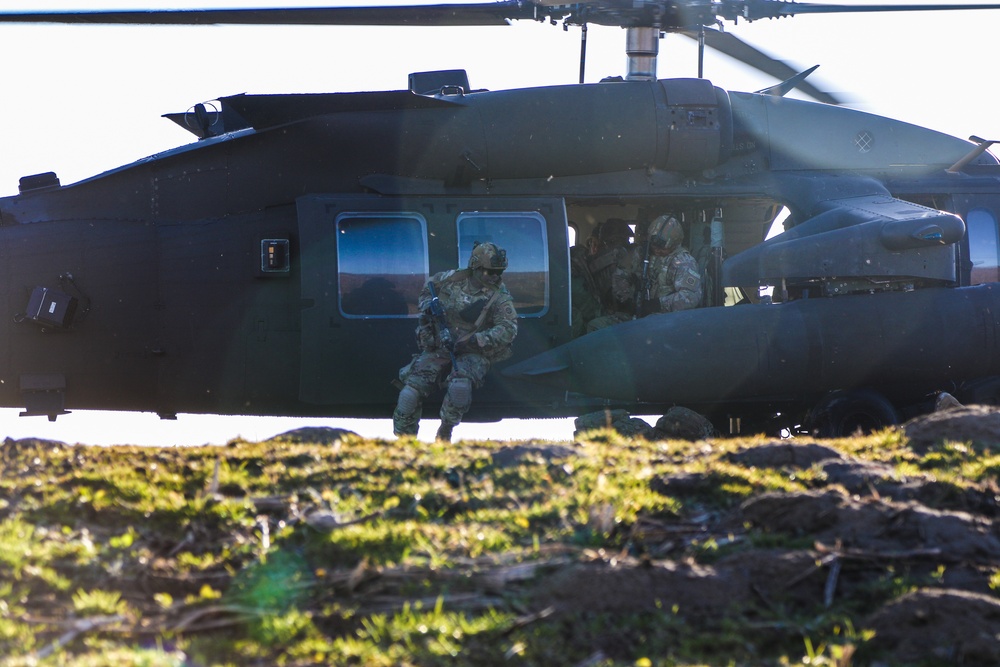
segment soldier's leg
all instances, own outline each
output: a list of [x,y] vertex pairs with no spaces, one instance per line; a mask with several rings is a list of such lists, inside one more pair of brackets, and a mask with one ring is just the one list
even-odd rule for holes
[[613,313],[611,314],[599,317],[592,320],[587,324],[587,333],[592,333],[601,329],[619,324],[629,320],[631,317],[623,313]]
[[415,388],[409,385],[405,385],[399,394],[396,407],[393,414],[393,434],[398,437],[407,436],[416,436],[418,432],[419,422],[422,412],[422,402],[423,398]]
[[464,415],[471,406],[473,389],[482,385],[490,365],[488,360],[478,354],[461,355],[457,361],[457,368],[450,378],[440,411],[441,425],[437,433],[437,439],[450,442],[454,426],[461,422]]
[[440,356],[432,353],[424,353],[417,356],[409,366],[405,368],[401,378],[405,384],[399,395],[393,415],[393,432],[397,436],[417,436],[423,401],[436,388],[440,375],[450,363],[447,356],[443,361]]
[[441,423],[435,439],[450,443],[454,426],[458,424],[471,405],[472,397],[472,381],[465,377],[452,377],[448,384],[447,390],[443,401],[440,414],[441,418]]

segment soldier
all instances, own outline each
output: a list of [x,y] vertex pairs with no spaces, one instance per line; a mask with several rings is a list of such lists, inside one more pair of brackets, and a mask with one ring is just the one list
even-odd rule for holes
[[618,218],[610,218],[600,225],[598,237],[588,262],[588,269],[593,278],[596,295],[600,302],[603,316],[620,311],[622,306],[615,300],[612,292],[613,276],[615,269],[626,261],[631,251],[630,241],[632,233],[626,221]]
[[702,296],[701,277],[696,262],[689,252],[680,245],[683,240],[683,230],[678,219],[669,215],[661,215],[648,226],[646,243],[635,247],[626,262],[617,267],[612,277],[612,294],[622,308],[632,308],[632,314],[626,314],[624,310],[592,321],[588,327],[589,332],[634,318],[640,318],[651,314],[671,312],[695,308],[700,305]]
[[596,289],[594,281],[587,266],[586,247],[578,244],[570,247],[571,286],[572,337],[577,337],[587,333],[587,324],[592,320],[600,315],[600,304],[595,295]]
[[508,266],[506,251],[494,244],[475,242],[466,270],[448,271],[436,274],[427,282],[419,298],[420,318],[416,332],[419,351],[409,364],[400,370],[401,389],[393,416],[394,432],[397,437],[417,434],[423,401],[439,386],[446,388],[440,413],[441,423],[436,440],[450,442],[453,430],[471,406],[473,388],[481,387],[492,363],[508,358],[517,332],[517,316],[511,296],[502,281],[502,273]]
[[570,248],[571,266],[572,334],[574,338],[587,333],[589,323],[596,318],[616,312],[621,308],[613,299],[611,288],[613,271],[629,254],[631,231],[626,220],[611,218],[596,227],[585,245],[576,245]]

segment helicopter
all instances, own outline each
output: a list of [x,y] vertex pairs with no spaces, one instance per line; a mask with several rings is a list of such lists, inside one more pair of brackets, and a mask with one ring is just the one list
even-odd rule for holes
[[[282,415],[385,417],[396,399],[390,379],[412,349],[414,291],[430,273],[462,263],[476,237],[489,236],[512,248],[508,282],[522,318],[515,354],[477,395],[470,419],[570,415],[604,405],[652,411],[681,402],[738,431],[798,427],[812,414],[848,411],[822,425],[829,433],[898,419],[936,388],[989,400],[992,392],[992,335],[984,319],[982,341],[940,337],[945,323],[996,311],[988,283],[966,229],[971,213],[992,211],[996,161],[985,150],[987,141],[970,142],[840,108],[764,94],[726,92],[704,79],[656,80],[648,65],[661,31],[677,28],[698,33],[739,5],[749,11],[753,3],[500,3],[394,10],[355,8],[394,21],[467,13],[501,20],[616,21],[644,44],[623,80],[494,92],[476,90],[459,70],[413,73],[407,90],[319,95],[237,95],[171,117],[198,140],[70,186],[45,173],[22,178],[20,194],[0,200],[0,231],[9,279],[6,368],[0,403],[52,419],[70,409]],[[732,281],[749,296],[763,283],[778,284],[780,303],[725,306],[720,302],[687,314],[648,318],[575,340],[569,336],[569,237],[583,238],[608,216],[642,220],[663,209],[683,212],[691,245],[721,212],[726,254],[715,284]],[[820,169],[793,149],[820,155],[826,146],[804,130],[814,125],[854,127],[861,118],[875,143],[868,152],[834,154]],[[152,21],[154,14],[1,14],[0,21]],[[663,377],[689,377],[699,369],[668,367],[677,358],[721,360],[708,387],[668,387]],[[784,206],[795,209],[786,236],[764,241],[764,234]],[[578,146],[573,137],[593,135],[596,122],[621,131],[614,141]],[[761,141],[779,128],[789,132],[785,154],[765,156]],[[860,350],[869,373],[837,377],[827,366],[850,366]],[[901,338],[926,341],[891,355],[884,352],[896,328]],[[690,7],[696,24],[673,25],[666,8]],[[733,368],[768,367],[750,376],[759,384],[735,383]],[[915,321],[928,310],[937,314],[932,324],[899,328],[891,320]],[[726,338],[735,328],[756,332],[751,346]],[[888,135],[895,162],[862,163],[882,152]],[[868,328],[853,332],[842,323],[863,312]],[[852,263],[858,252],[880,269],[875,275]],[[839,246],[815,248],[821,235],[834,233]],[[860,343],[856,350],[837,341],[836,328]],[[649,136],[668,143],[670,149],[651,154]],[[154,20],[180,20],[183,13],[164,11]],[[702,351],[690,341],[716,336]],[[390,310],[401,293],[407,312]],[[823,214],[821,230],[803,234]],[[484,121],[462,117],[471,107]]]

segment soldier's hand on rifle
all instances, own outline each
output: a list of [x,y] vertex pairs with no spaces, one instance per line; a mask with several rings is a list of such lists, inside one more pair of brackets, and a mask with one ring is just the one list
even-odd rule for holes
[[444,328],[439,331],[439,336],[442,346],[449,350],[455,350],[455,342],[453,338],[449,329]]

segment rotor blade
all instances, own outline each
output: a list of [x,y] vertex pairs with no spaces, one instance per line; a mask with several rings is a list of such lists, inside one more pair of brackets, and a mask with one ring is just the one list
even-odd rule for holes
[[501,25],[520,19],[559,21],[573,25],[594,24],[625,27],[656,27],[667,30],[714,24],[720,18],[753,20],[808,14],[862,12],[890,12],[936,10],[1000,9],[1000,4],[854,5],[799,3],[792,0],[690,0],[686,3],[673,0],[596,0],[572,3],[554,0],[501,0],[468,4],[440,4],[405,6],[379,6],[234,9],[101,10],[80,11],[0,12],[0,23],[27,23],[177,25],[248,24],[259,25],[362,25],[385,26],[478,26]]
[[395,26],[474,26],[507,25],[511,19],[534,18],[533,7],[514,0],[464,5],[446,4],[414,6],[229,9],[154,10],[59,12],[0,12],[0,23],[120,24],[141,25],[350,25]]
[[[762,2],[723,3],[724,9],[719,13],[728,19],[744,18],[751,21],[764,18],[776,18],[807,14],[856,13],[863,12],[896,12],[995,9],[1000,9],[1000,4],[909,4],[891,5],[881,4],[861,5],[819,4],[766,0]],[[738,9],[730,5],[739,5]]]
[[[705,27],[704,32],[704,38],[707,45],[720,52],[769,75],[781,81],[786,81],[797,76],[800,72],[784,62],[776,59],[766,54],[729,33]],[[800,91],[821,102],[838,105],[842,102],[832,95],[801,79],[796,86]],[[701,35],[697,32],[683,30],[679,33],[698,41]]]

